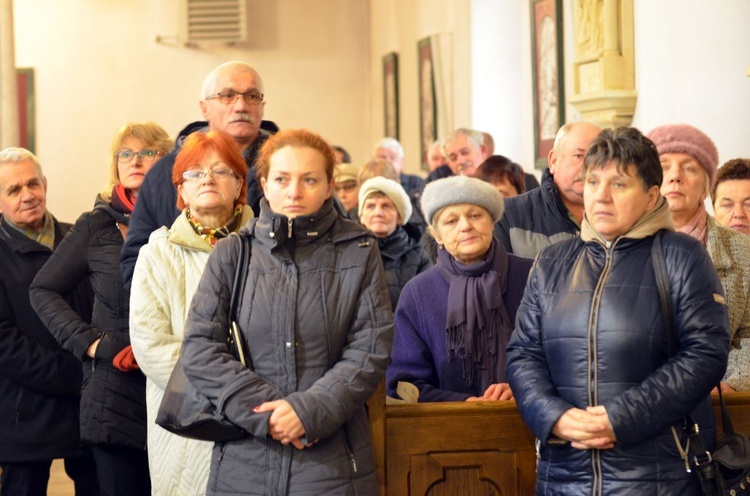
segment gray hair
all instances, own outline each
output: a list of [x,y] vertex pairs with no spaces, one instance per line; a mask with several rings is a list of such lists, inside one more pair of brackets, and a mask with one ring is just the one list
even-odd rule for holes
[[484,137],[481,132],[467,128],[458,128],[451,133],[447,138],[443,140],[440,149],[443,156],[447,157],[446,146],[463,134],[478,150],[484,143]]
[[247,72],[252,73],[257,81],[259,86],[258,90],[262,93],[264,92],[262,79],[257,71],[249,65],[243,62],[235,60],[223,63],[212,70],[204,79],[201,90],[201,101],[205,100],[207,97],[212,95],[215,89],[216,80],[221,73],[227,70],[233,70],[237,72]]
[[387,137],[378,141],[375,145],[375,151],[379,148],[383,148],[395,151],[399,159],[404,158],[404,152],[403,147],[399,141],[393,138]]
[[0,166],[7,164],[19,163],[28,160],[34,164],[37,170],[39,177],[43,178],[44,176],[40,162],[33,153],[26,149],[18,147],[9,147],[0,151]]

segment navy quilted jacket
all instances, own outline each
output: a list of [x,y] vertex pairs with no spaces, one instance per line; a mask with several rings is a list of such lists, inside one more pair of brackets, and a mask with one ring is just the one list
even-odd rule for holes
[[[681,425],[686,414],[691,413],[709,444],[713,444],[714,420],[709,393],[725,372],[729,341],[727,311],[719,296],[723,290],[710,258],[701,244],[686,235],[670,232],[663,235],[663,246],[675,312],[678,352],[672,359],[668,358],[667,337],[651,262],[652,234],[662,226],[646,223],[607,245],[584,222],[582,237],[565,241],[543,250],[533,266],[517,318],[516,328],[507,349],[507,372],[521,415],[540,442],[536,495],[690,495],[700,493],[694,475],[687,472],[675,446],[671,426],[682,436]],[[605,405],[617,439],[613,449],[581,451],[566,445],[549,444],[553,427],[563,413],[573,407],[584,409],[591,405]],[[656,216],[669,215],[663,203]]]

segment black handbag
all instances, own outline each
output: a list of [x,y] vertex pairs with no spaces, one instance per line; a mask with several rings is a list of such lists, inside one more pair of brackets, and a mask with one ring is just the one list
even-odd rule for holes
[[[717,388],[720,400],[722,433],[713,452],[709,451],[699,434],[699,425],[688,415],[685,419],[685,429],[689,442],[689,450],[701,484],[702,494],[706,496],[731,496],[750,495],[750,441],[745,434],[734,431],[719,385]],[[661,242],[661,230],[654,238],[652,249],[652,259],[661,305],[662,313],[667,324],[669,355],[673,356],[677,351],[677,341],[669,287],[669,282]],[[687,459],[687,453],[679,448],[689,470],[691,461]]]
[[[156,423],[168,431],[183,437],[199,440],[218,442],[225,442],[240,439],[247,436],[247,432],[218,413],[214,404],[194,387],[186,377],[182,364],[182,354],[180,354],[168,381],[156,419]],[[237,310],[247,275],[251,252],[249,236],[240,236],[240,251],[237,263],[230,301],[229,318],[230,323],[227,344],[235,358],[247,366],[240,333],[236,323]]]

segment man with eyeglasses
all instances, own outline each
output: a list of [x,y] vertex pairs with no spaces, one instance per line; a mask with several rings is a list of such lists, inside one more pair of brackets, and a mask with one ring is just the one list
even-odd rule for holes
[[187,136],[197,131],[222,130],[232,136],[239,146],[249,168],[247,187],[247,203],[258,216],[262,193],[256,180],[254,164],[261,146],[270,135],[279,130],[273,122],[263,120],[265,102],[263,81],[256,70],[243,62],[231,61],[218,66],[207,75],[202,86],[200,108],[205,121],[191,123],[180,132],[173,151],[159,160],[148,173],[139,191],[138,200],[129,225],[128,234],[123,246],[121,257],[121,266],[125,287],[129,288],[140,247],[147,243],[151,233],[162,226],[170,227],[180,213],[176,206],[177,194],[171,179],[175,158]]

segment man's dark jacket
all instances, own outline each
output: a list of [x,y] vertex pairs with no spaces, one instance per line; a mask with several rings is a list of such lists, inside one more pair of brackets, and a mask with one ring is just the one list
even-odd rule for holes
[[[14,462],[50,460],[75,454],[80,444],[78,414],[79,394],[82,383],[82,364],[76,357],[63,349],[39,319],[29,303],[29,287],[36,274],[46,262],[52,253],[50,249],[29,238],[2,219],[0,223],[0,462]],[[70,303],[85,318],[90,319],[92,300],[90,285],[86,283],[77,287],[68,298]],[[55,247],[60,243],[71,225],[55,222]]]
[[560,241],[573,238],[578,235],[580,228],[569,216],[568,210],[563,203],[552,176],[547,168],[543,174],[540,187],[521,195],[504,200],[505,214],[495,226],[494,234],[503,244],[508,252],[524,257],[533,258],[544,248]]
[[[127,237],[124,243],[120,260],[124,286],[129,290],[135,265],[141,246],[146,244],[151,233],[162,226],[170,227],[181,213],[177,208],[177,192],[172,182],[172,172],[176,157],[188,135],[198,131],[204,132],[208,131],[208,122],[198,121],[188,125],[180,132],[175,142],[174,150],[162,158],[151,168],[139,190],[136,206],[130,220]],[[243,154],[249,169],[247,183],[247,204],[253,209],[255,216],[259,215],[262,192],[255,176],[255,161],[261,146],[270,135],[278,131],[278,127],[271,121],[262,121],[259,136],[255,141]]]

